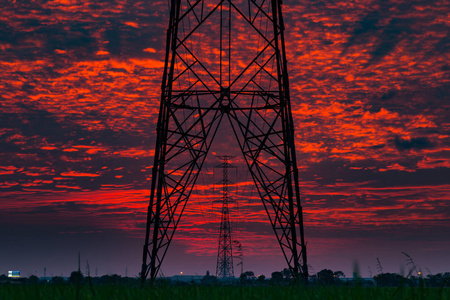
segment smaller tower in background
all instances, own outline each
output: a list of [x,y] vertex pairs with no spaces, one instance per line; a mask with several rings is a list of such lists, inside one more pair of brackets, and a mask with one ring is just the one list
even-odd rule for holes
[[221,165],[215,166],[218,168],[222,168],[223,172],[223,179],[220,183],[222,184],[222,205],[219,239],[216,272],[216,276],[220,278],[234,278],[233,254],[232,249],[231,227],[230,223],[229,210],[228,204],[233,201],[228,194],[228,188],[231,181],[228,180],[228,168],[236,168],[229,163],[229,159],[233,158],[233,156],[217,156],[221,161]]

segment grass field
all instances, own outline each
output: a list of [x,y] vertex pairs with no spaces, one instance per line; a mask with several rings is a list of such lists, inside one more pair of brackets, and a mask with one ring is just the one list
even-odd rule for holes
[[84,285],[78,289],[76,285],[63,284],[27,285],[0,284],[0,300],[29,299],[59,299],[63,300],[78,299],[131,299],[136,300],[140,299],[163,300],[181,299],[185,300],[196,299],[206,299],[248,300],[271,299],[275,300],[288,299],[340,299],[344,300],[355,299],[412,299],[450,300],[450,288],[403,287],[396,288],[390,287],[359,287],[355,286],[345,287],[330,286],[330,287],[311,286],[307,288],[296,286],[204,286],[190,285],[180,286],[176,285],[158,286],[128,286],[123,284],[94,286]]

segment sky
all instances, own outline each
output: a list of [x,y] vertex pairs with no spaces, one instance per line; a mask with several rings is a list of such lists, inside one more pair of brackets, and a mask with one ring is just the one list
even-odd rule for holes
[[[162,75],[164,66],[165,40],[169,10],[167,1],[144,1],[11,0],[0,3],[0,274],[19,269],[24,276],[36,275],[67,276],[76,268],[79,251],[82,271],[95,275],[114,274],[137,276],[141,266]],[[296,129],[295,136],[310,274],[324,269],[341,270],[350,278],[356,264],[364,278],[380,272],[409,272],[407,253],[424,275],[450,271],[450,37],[450,9],[447,1],[410,0],[312,1],[285,0],[283,6],[292,109]],[[219,141],[212,148],[161,269],[162,275],[215,273],[220,205],[220,188],[221,172],[216,155],[233,154],[235,167],[230,173],[232,194],[237,200],[231,207],[233,237],[242,243],[244,270],[266,275],[285,268],[286,264],[235,142],[227,139],[227,126],[224,122]],[[210,53],[203,58],[212,65],[214,56]],[[205,41],[215,36],[206,30]]]

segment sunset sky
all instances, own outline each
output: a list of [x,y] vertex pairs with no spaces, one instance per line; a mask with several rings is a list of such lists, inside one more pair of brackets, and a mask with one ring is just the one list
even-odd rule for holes
[[[89,260],[91,275],[116,274],[134,276],[140,271],[155,141],[155,128],[159,106],[169,8],[168,1],[6,0],[0,5],[0,275],[9,270],[20,270],[23,276],[36,275],[60,276],[77,269],[77,256],[80,251],[83,272]],[[406,251],[424,274],[450,272],[450,7],[448,1],[410,0],[353,0],[305,1],[283,0],[292,107],[296,130],[295,134],[310,274],[324,269],[341,270],[350,278],[356,261],[363,277],[377,275],[377,256],[385,272],[408,272]],[[226,138],[227,124],[223,123],[222,136],[212,148],[161,270],[163,275],[215,273],[220,205],[215,199],[220,199],[221,170],[214,167],[220,162],[213,155],[235,155],[231,162],[237,167],[230,172],[232,195],[237,200],[231,207],[234,239],[242,242],[245,270],[267,275],[285,268],[286,264],[235,142]],[[214,39],[215,32],[205,32],[205,39]],[[203,58],[210,62],[215,56],[211,53]],[[235,275],[239,276],[240,268],[235,267]]]

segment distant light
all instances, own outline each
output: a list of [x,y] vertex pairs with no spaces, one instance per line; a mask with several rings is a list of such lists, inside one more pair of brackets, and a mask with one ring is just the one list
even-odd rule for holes
[[184,272],[180,272],[181,276],[183,273]]
[[8,277],[15,278],[19,278],[20,276],[20,271],[8,271]]
[[420,271],[419,270],[418,275],[421,275],[423,273]]

